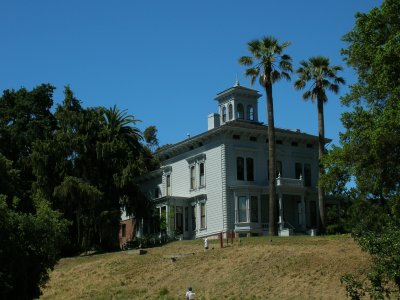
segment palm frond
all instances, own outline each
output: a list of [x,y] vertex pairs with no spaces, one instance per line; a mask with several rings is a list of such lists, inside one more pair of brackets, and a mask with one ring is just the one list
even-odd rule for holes
[[297,80],[296,80],[294,84],[294,88],[297,90],[303,89],[304,88],[306,84],[306,80],[299,79]]
[[291,79],[291,77],[289,73],[284,71],[281,72],[281,77],[287,80],[288,81],[292,80]]
[[253,60],[252,57],[247,56],[244,56],[240,57],[238,61],[240,65],[247,66],[249,66],[253,64]]
[[336,94],[337,94],[339,90],[339,86],[336,84],[330,84],[328,88],[329,88],[329,90]]
[[311,98],[312,100],[312,92],[310,90],[306,90],[308,91],[304,92],[302,96],[304,100],[310,99]]

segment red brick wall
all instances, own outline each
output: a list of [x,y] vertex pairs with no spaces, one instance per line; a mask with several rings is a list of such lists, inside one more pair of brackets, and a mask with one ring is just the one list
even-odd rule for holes
[[[134,238],[135,234],[135,220],[133,219],[129,219],[120,222],[119,236],[120,248],[128,241],[132,240]],[[125,226],[125,236],[123,236],[123,226]]]

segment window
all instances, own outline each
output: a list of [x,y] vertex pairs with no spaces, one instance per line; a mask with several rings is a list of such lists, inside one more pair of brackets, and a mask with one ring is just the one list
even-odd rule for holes
[[192,225],[192,228],[191,228],[193,231],[196,230],[196,206],[194,205],[192,205],[191,208]]
[[263,194],[260,199],[261,205],[261,222],[264,223],[268,223],[269,217],[269,198],[268,200],[269,195],[265,194]]
[[297,179],[301,178],[299,177],[302,176],[302,164],[300,163],[295,163],[295,178]]
[[280,161],[276,161],[276,177],[279,177],[279,174],[282,178],[283,177],[282,166],[282,162]]
[[222,110],[222,121],[225,122],[226,122],[226,107],[224,106]]
[[[276,161],[276,166],[275,170],[276,174],[276,179],[279,175],[280,174],[282,178],[283,173],[282,175],[282,162],[280,161]],[[268,180],[270,179],[269,168],[269,162],[270,164],[269,159],[267,165],[268,171],[267,169],[268,175]]]
[[309,148],[313,148],[313,144],[309,144],[311,143],[305,145],[307,146],[305,147]]
[[291,144],[292,146],[297,147],[298,146],[298,142],[297,141],[293,141]]
[[126,224],[122,224],[121,227],[121,233],[122,237],[126,237]]
[[283,143],[283,141],[281,140],[276,140],[276,144],[282,145]]
[[311,186],[311,165],[309,164],[304,164],[304,182],[305,186],[311,187],[309,186]]
[[310,227],[316,227],[317,223],[317,206],[316,201],[310,201],[310,208],[309,206],[310,214]]
[[154,190],[154,198],[159,198],[160,194],[159,196],[159,189],[157,186]]
[[249,140],[255,142],[257,141],[257,138],[255,137],[250,137]]
[[246,166],[247,180],[250,181],[254,181],[254,163],[253,158],[246,158]]
[[196,188],[196,180],[195,171],[195,167],[194,165],[190,167],[190,189],[192,189],[192,190]]
[[237,119],[244,119],[244,109],[243,104],[239,103],[237,106]]
[[166,178],[166,195],[169,196],[171,195],[171,175],[167,175]]
[[249,105],[247,107],[247,119],[251,121],[254,121],[254,110],[253,106]]
[[181,206],[176,206],[175,221],[175,230],[177,234],[182,234],[183,232],[183,207]]
[[200,187],[204,187],[205,185],[205,176],[204,163],[200,163],[199,168],[200,183]]
[[258,198],[255,196],[251,196],[250,200],[251,218],[251,222],[258,222]]
[[237,180],[244,180],[244,158],[242,157],[237,157],[236,161],[237,163]]
[[232,137],[233,139],[240,140],[240,136],[238,135],[233,135]]
[[233,108],[232,104],[229,104],[228,109],[228,114],[229,120],[232,120],[233,116]]
[[202,229],[206,228],[206,216],[205,203],[201,203],[200,206],[201,217],[200,222],[200,226]]
[[242,196],[238,197],[238,221],[239,223],[243,222],[247,222],[247,199],[245,196]]
[[164,207],[161,207],[160,218],[160,228],[161,232],[165,233],[167,229],[167,219],[166,206],[162,206]]

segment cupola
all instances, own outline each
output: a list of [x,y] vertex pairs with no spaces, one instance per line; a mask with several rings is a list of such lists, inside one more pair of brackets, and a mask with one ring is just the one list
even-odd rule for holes
[[237,80],[234,86],[223,91],[217,94],[215,98],[218,102],[219,106],[220,124],[223,125],[228,122],[235,120],[241,120],[249,122],[253,122],[258,123],[258,99],[261,95],[258,91],[241,86]]

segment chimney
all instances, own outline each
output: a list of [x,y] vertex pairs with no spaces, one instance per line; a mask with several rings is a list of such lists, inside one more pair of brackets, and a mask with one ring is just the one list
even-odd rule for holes
[[213,113],[208,116],[208,130],[210,130],[220,126],[220,115],[216,113]]

